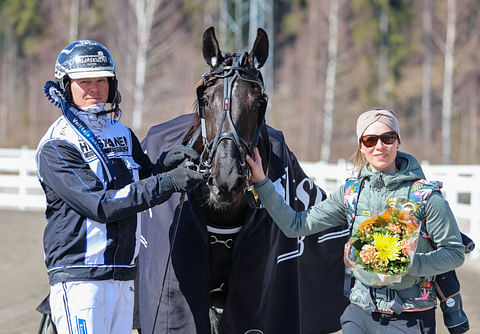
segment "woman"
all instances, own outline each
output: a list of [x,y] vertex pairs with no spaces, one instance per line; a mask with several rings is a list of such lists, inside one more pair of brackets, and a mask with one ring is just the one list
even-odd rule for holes
[[[382,331],[408,333],[435,333],[435,311],[436,299],[432,281],[435,275],[447,272],[461,265],[464,260],[464,248],[456,221],[448,205],[439,192],[434,192],[429,198],[425,208],[426,220],[426,228],[430,239],[419,238],[417,249],[413,262],[408,272],[399,283],[393,283],[381,289],[366,285],[357,278],[350,292],[350,304],[345,310],[341,318],[342,333],[375,333]],[[397,118],[392,111],[381,109],[373,109],[361,114],[357,121],[357,136],[359,145],[354,156],[354,169],[363,180],[363,187],[358,197],[357,212],[352,227],[354,232],[362,222],[371,217],[372,213],[384,211],[387,199],[395,197],[408,198],[410,187],[414,181],[424,178],[420,165],[413,156],[398,151],[400,143],[400,132]],[[315,233],[348,222],[348,214],[344,202],[345,184],[330,195],[328,199],[303,212],[296,212],[289,207],[275,190],[273,183],[265,177],[258,151],[254,151],[254,158],[246,157],[252,171],[251,180],[254,184],[260,200],[277,224],[287,236],[294,237]]]

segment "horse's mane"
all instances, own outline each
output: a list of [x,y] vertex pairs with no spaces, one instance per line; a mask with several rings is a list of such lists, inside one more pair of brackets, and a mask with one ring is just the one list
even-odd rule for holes
[[[184,137],[182,143],[185,145],[192,139],[200,126],[200,118],[198,115],[197,111],[198,107],[194,107],[194,114],[192,120],[192,125]],[[199,135],[193,144],[193,148],[198,152],[202,152],[203,148],[203,144],[201,140],[201,135]]]

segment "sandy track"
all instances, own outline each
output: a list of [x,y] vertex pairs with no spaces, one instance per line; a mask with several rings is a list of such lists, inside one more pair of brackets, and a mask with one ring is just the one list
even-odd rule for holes
[[[0,284],[1,288],[0,301],[0,333],[11,334],[28,334],[37,333],[41,315],[34,309],[49,292],[47,276],[43,261],[42,239],[45,222],[43,212],[0,211],[0,253],[2,257],[0,271]],[[480,261],[472,261],[467,259],[466,264],[457,271],[462,284],[462,292],[464,303],[464,307],[469,317],[471,329],[468,333],[475,334],[480,334],[480,294],[478,290],[478,283],[480,279]],[[443,320],[440,315],[437,319],[437,334],[449,334],[443,325]],[[436,314],[440,314],[439,309]]]

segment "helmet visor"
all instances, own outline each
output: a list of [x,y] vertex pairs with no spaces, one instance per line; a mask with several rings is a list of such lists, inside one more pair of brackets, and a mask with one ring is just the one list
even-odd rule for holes
[[103,77],[113,77],[116,75],[111,71],[106,71],[102,70],[98,71],[86,71],[82,70],[84,71],[74,72],[69,72],[68,75],[71,79],[96,78]]

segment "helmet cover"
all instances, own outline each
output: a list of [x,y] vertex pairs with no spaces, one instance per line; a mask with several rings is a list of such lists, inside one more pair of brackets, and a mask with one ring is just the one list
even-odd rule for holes
[[55,65],[55,78],[60,82],[67,74],[70,79],[106,77],[115,77],[115,67],[113,59],[107,48],[101,44],[97,42],[89,40],[78,40],[67,45],[59,54]]

